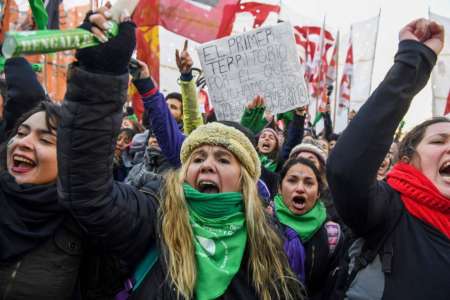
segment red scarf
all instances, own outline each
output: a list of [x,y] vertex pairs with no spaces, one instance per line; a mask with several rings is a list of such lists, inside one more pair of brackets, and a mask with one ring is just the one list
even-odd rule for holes
[[450,199],[442,195],[433,183],[418,170],[409,164],[398,162],[387,176],[387,181],[390,186],[401,194],[401,199],[407,210],[410,214],[429,224],[444,234],[450,239]]

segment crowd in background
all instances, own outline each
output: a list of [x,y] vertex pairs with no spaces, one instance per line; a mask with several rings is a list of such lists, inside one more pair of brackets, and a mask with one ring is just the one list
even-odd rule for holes
[[[413,98],[425,85],[443,45],[444,29],[435,22],[422,19],[413,21],[401,29],[399,46],[392,68],[359,111],[349,113],[349,124],[343,133],[334,133],[329,110],[322,113],[323,130],[318,132],[306,105],[275,116],[266,110],[265,99],[259,94],[243,108],[241,122],[216,120],[213,110],[205,114],[200,112],[192,60],[186,44],[175,54],[180,76],[178,80],[181,91],[163,95],[153,81],[146,63],[137,60],[130,73],[130,61],[135,45],[135,25],[123,15],[118,36],[95,47],[77,50],[76,61],[69,70],[68,88],[63,105],[53,103],[46,95],[27,61],[19,57],[6,60],[5,81],[0,83],[2,103],[0,131],[1,151],[0,196],[0,299],[377,299],[450,299],[450,120],[443,117],[425,121],[400,138],[397,130]],[[88,14],[81,27],[101,36],[108,18],[107,7]],[[125,103],[130,78],[141,96],[145,111],[139,118]]]

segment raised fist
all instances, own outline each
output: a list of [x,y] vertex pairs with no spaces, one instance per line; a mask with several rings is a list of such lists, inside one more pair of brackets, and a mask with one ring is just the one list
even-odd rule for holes
[[442,51],[444,44],[444,27],[434,21],[427,20],[422,18],[423,19],[418,19],[411,22],[401,29],[399,36],[399,41],[408,40],[414,40],[420,42],[424,44],[434,51],[438,55]]

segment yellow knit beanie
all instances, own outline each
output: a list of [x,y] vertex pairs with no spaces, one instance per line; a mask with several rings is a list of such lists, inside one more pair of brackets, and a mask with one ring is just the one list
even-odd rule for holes
[[257,153],[254,147],[248,138],[240,131],[232,127],[221,124],[222,123],[213,122],[199,127],[192,132],[185,140],[182,146],[180,156],[182,164],[186,163],[186,162],[193,151],[200,146],[207,145],[222,146],[235,155],[240,162],[249,173],[256,181],[260,176],[260,161]]

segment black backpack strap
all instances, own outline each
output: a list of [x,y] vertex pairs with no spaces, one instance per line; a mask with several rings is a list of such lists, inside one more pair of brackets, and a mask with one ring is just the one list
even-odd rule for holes
[[366,247],[366,243],[365,243],[362,248],[360,255],[359,255],[355,257],[354,266],[350,273],[348,275],[345,286],[345,291],[348,290],[348,289],[358,273],[358,272],[366,267],[374,260],[378,253],[378,249],[376,249],[372,250]]
[[391,274],[392,270],[392,260],[394,252],[393,247],[393,241],[392,234],[390,234],[388,238],[386,240],[383,246],[383,249],[381,253],[380,252],[381,256],[382,269],[383,273],[387,274]]
[[362,248],[360,255],[355,257],[355,262],[353,270],[350,272],[346,282],[346,291],[355,278],[358,272],[366,267],[375,259],[379,253],[382,265],[382,270],[384,274],[391,274],[392,270],[392,259],[394,254],[393,243],[393,238],[392,234],[404,213],[404,207],[399,213],[397,219],[393,222],[391,226],[379,241],[375,245],[375,247],[367,247],[371,243],[367,239]]

